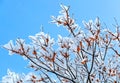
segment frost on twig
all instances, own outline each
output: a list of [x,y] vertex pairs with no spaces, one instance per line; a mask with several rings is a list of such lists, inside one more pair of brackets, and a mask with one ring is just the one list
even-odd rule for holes
[[[120,49],[120,31],[117,23],[116,29],[116,32],[112,32],[107,28],[103,26],[99,18],[98,17],[94,20],[96,21],[91,20],[87,22],[83,20],[83,23],[84,27],[80,28],[78,24],[76,24],[74,19],[70,16],[69,11],[70,7],[65,6],[61,5],[62,10],[60,11],[60,15],[56,17],[52,15],[52,22],[65,28],[69,31],[70,36],[63,37],[60,35],[58,35],[58,40],[54,40],[54,39],[50,37],[50,35],[43,33],[45,32],[40,32],[38,33],[34,36],[29,36],[31,42],[27,45],[23,39],[17,39],[15,44],[12,40],[7,44],[3,46],[3,47],[7,49],[10,53],[14,54],[18,54],[25,57],[30,61],[29,66],[35,70],[45,75],[41,76],[43,82],[52,83],[103,83],[116,83],[120,81]],[[55,76],[54,78],[51,78],[51,74]],[[33,82],[37,83],[37,81]]]

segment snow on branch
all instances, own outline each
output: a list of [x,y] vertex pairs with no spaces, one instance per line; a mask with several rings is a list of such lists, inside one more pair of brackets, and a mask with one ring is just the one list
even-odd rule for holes
[[[91,20],[87,22],[83,20],[83,23],[84,27],[80,28],[78,24],[76,24],[74,19],[71,16],[69,12],[70,9],[71,8],[63,5],[60,5],[62,9],[57,17],[53,16],[52,17],[52,23],[62,26],[68,30],[70,35],[65,37],[63,37],[60,35],[58,35],[58,40],[53,40],[55,39],[51,38],[49,34],[45,34],[44,32],[40,32],[33,36],[29,36],[31,42],[28,44],[25,43],[25,40],[21,39],[17,39],[15,43],[14,44],[12,40],[3,46],[3,47],[9,51],[9,54],[17,54],[25,57],[30,61],[29,63],[29,67],[43,74],[41,75],[37,76],[33,74],[31,79],[32,83],[62,83],[116,83],[120,82],[120,31],[117,23],[115,27],[117,32],[113,32],[108,29],[109,28],[104,27],[104,26],[98,17],[94,20],[96,21]],[[31,76],[31,74],[26,75],[22,75],[23,77],[8,70],[8,75],[3,78],[3,81],[7,82],[7,81],[15,79],[15,81],[20,81],[16,83],[24,83],[24,79],[29,77],[26,76]],[[53,74],[54,78],[50,76]]]

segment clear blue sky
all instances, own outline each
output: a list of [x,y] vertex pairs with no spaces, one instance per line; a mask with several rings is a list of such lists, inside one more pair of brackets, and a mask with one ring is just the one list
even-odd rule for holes
[[[77,0],[0,0],[0,45],[6,44],[9,40],[14,40],[19,37],[27,40],[28,42],[28,37],[29,35],[33,35],[40,31],[40,26],[43,25],[44,29],[45,32],[50,34],[53,37],[57,38],[57,34],[64,34],[65,32],[66,31],[62,28],[57,28],[57,26],[49,23],[51,20],[50,16],[53,15],[57,16],[60,9],[60,4],[70,5],[71,7],[71,13],[73,13],[77,21],[77,23],[81,25],[82,24],[82,20],[84,20],[88,21],[89,19],[93,19],[93,20],[98,16],[104,22],[109,26],[109,23],[111,27],[113,22],[114,24],[114,19],[112,18],[116,17],[118,20],[119,25],[120,23],[120,0]],[[19,73],[25,72],[25,73],[29,72],[29,69],[25,68],[27,65],[27,61],[24,61],[23,58],[17,55],[11,56],[8,55],[8,51],[2,48],[0,48],[0,80],[3,75],[6,75],[6,72],[8,68],[11,70],[16,72]]]

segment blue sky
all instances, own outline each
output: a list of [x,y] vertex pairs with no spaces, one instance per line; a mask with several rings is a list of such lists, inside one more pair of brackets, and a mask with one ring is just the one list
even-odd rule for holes
[[[44,28],[44,32],[49,33],[52,37],[57,38],[57,34],[61,34],[65,35],[66,30],[63,28],[57,28],[57,26],[49,23],[51,20],[50,16],[53,15],[57,16],[60,9],[61,9],[60,6],[61,3],[65,5],[71,6],[70,9],[71,14],[73,13],[75,18],[77,21],[77,23],[81,25],[82,24],[82,20],[84,20],[89,21],[87,20],[92,19],[94,20],[97,16],[100,17],[101,21],[106,23],[108,27],[111,27],[114,22],[114,19],[112,18],[116,17],[118,21],[119,24],[120,22],[120,9],[119,11],[120,5],[120,0],[96,0],[0,0],[0,45],[6,44],[9,40],[14,40],[19,37],[25,39],[27,40],[25,41],[29,41],[28,37],[29,35],[33,35],[40,31],[40,26],[42,25]],[[10,56],[8,55],[8,51],[2,48],[0,48],[0,78],[5,75],[8,68],[13,71],[20,73],[24,72],[26,73],[30,71],[27,67],[26,69],[27,63],[27,61],[24,61],[23,58],[17,55]]]

